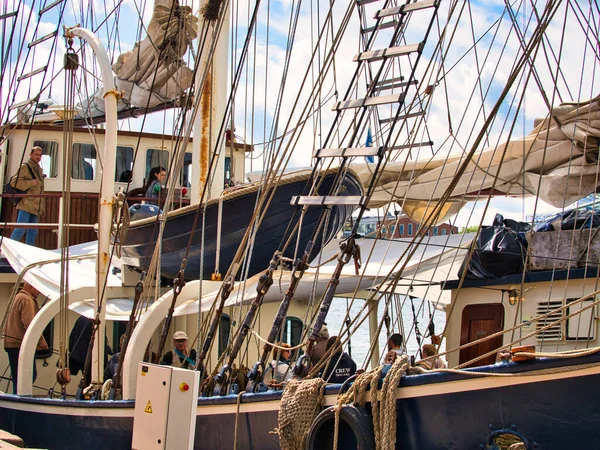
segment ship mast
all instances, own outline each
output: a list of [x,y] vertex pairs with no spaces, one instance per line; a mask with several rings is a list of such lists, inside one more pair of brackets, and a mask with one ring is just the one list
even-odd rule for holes
[[[215,172],[212,184],[209,184],[205,201],[220,194],[224,185],[224,175],[225,139],[218,140],[218,134],[225,112],[227,102],[228,60],[228,54],[230,23],[229,13],[223,11],[223,20],[213,56],[206,48],[202,49],[202,39],[198,38],[199,68],[209,66],[203,85],[204,70],[196,70],[196,90],[201,96],[199,111],[194,124],[192,148],[193,152],[192,163],[192,176],[195,180],[191,187],[191,204],[200,203],[203,190],[206,183],[210,181],[210,175],[208,171],[213,150],[218,156],[216,167],[221,168]],[[200,29],[198,35],[204,36],[204,27],[218,27],[218,23],[203,19],[201,12],[199,20]],[[204,0],[200,9],[202,11],[209,0]],[[209,44],[204,42],[205,47]]]
[[103,157],[102,162],[102,179],[98,226],[98,249],[96,263],[96,277],[94,307],[98,323],[92,356],[92,384],[101,384],[104,368],[106,297],[106,284],[110,260],[110,229],[112,225],[112,215],[114,200],[114,177],[116,161],[117,127],[117,99],[118,93],[115,87],[113,74],[108,56],[99,39],[90,30],[76,27],[65,30],[65,36],[71,38],[76,36],[85,40],[92,48],[100,68],[104,89],[104,98],[106,121],[106,126]]

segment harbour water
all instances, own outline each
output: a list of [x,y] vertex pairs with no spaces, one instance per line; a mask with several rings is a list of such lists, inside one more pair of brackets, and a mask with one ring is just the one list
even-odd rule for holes
[[[417,326],[422,335],[426,334],[430,311],[427,304],[421,305],[421,299],[414,299],[415,314],[414,316],[410,299],[399,297],[400,309],[395,305],[390,305],[390,332],[403,332],[406,339],[405,343],[408,354],[418,359],[418,344],[415,331],[414,319],[416,315]],[[352,335],[350,341],[351,355],[359,367],[364,367],[365,359],[369,352],[370,344],[369,324],[367,319]],[[335,298],[327,318],[328,329],[331,336],[339,334],[342,327],[347,327],[343,323],[350,301],[343,298]],[[432,309],[431,310],[436,334],[442,333],[445,325],[445,312]],[[350,317],[354,318],[364,306],[364,301],[356,299],[350,310]],[[381,352],[385,349],[386,341],[386,328],[383,324],[379,342]],[[381,320],[384,314],[384,304],[383,299],[378,306],[378,319]],[[431,343],[430,339],[426,338],[422,343]],[[444,351],[444,341],[439,352]],[[395,314],[398,309],[401,314]],[[368,361],[366,367],[369,367]]]

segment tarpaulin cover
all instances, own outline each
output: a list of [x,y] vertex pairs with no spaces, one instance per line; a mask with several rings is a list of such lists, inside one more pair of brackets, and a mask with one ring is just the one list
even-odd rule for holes
[[474,279],[495,278],[523,272],[527,246],[525,234],[531,228],[529,224],[508,219],[504,219],[502,215],[496,214],[493,225],[482,229],[478,237],[471,259],[466,258],[458,274],[459,278],[464,270],[464,264],[468,262],[466,278]]

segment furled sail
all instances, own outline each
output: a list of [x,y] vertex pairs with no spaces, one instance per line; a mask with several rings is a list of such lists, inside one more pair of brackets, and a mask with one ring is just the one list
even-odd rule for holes
[[[197,33],[198,19],[193,15],[190,6],[180,6],[178,0],[156,0],[152,17],[147,29],[147,35],[145,39],[136,43],[133,49],[120,55],[113,67],[116,78],[116,87],[124,93],[118,109],[137,107],[142,108],[152,107],[178,99],[191,85],[193,80],[193,71],[183,62],[183,57]],[[89,105],[90,110],[103,112],[104,102],[100,90],[92,98]],[[86,111],[88,105],[82,105],[83,114],[87,116]]]
[[[186,64],[183,58],[197,34],[198,18],[194,16],[189,6],[181,6],[178,0],[156,0],[152,17],[148,25],[146,38],[136,43],[131,51],[120,54],[112,68],[115,74],[115,85],[123,95],[118,104],[118,111],[152,109],[160,105],[176,103],[191,85],[193,80],[193,72]],[[100,118],[104,116],[104,90],[102,87],[76,107],[76,119]],[[55,105],[35,115],[35,122],[63,120],[62,105]],[[33,108],[22,109],[21,113],[31,117]]]
[[[438,223],[457,213],[464,204],[482,194],[517,196],[535,195],[555,207],[562,208],[595,191],[598,183],[598,155],[600,140],[600,96],[580,104],[566,103],[552,109],[550,118],[536,120],[534,129],[528,136],[495,146],[476,154],[453,190],[450,199],[444,205]],[[376,208],[391,202],[397,202],[411,219],[421,222],[448,188],[464,159],[464,155],[449,157],[388,163],[377,185],[369,206]],[[369,180],[372,168],[367,164],[353,165],[364,184]],[[505,145],[507,151],[502,161]]]

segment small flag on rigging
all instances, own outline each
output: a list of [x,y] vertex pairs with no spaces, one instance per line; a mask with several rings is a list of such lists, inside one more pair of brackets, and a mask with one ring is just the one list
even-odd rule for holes
[[[367,132],[367,136],[365,146],[368,147],[372,147],[373,145],[373,139],[371,129],[369,125]],[[366,156],[365,159],[367,163],[374,163],[375,161],[374,156]]]

